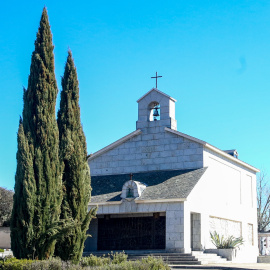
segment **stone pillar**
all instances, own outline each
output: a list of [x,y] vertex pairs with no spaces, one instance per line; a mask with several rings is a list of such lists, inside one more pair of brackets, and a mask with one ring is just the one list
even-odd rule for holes
[[203,250],[210,246],[211,242],[210,238],[210,234],[209,217],[209,213],[205,212],[206,213],[201,213],[201,247]]
[[191,251],[191,217],[191,213],[187,203],[185,201],[184,206],[184,239],[184,243],[183,250],[182,252],[186,253],[190,253]]
[[184,225],[183,224],[184,220],[183,207],[183,203],[170,203],[172,204],[168,204],[168,207],[166,211],[166,250],[174,251],[183,252],[184,229]]
[[200,251],[202,249],[201,242],[201,214],[197,213],[191,213],[191,246],[192,250],[196,251]]

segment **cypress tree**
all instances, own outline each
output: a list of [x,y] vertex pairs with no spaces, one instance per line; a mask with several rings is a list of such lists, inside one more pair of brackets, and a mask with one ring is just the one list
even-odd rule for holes
[[62,194],[61,169],[59,159],[59,134],[55,114],[56,99],[58,91],[54,71],[54,59],[52,37],[46,8],[44,8],[42,14],[35,42],[35,48],[32,54],[28,87],[24,92],[23,120],[20,120],[18,135],[17,167],[15,179],[15,188],[14,201],[11,224],[11,244],[14,255],[18,258],[33,258],[44,259],[49,257],[53,254],[56,240],[56,235],[60,233],[60,224],[59,219]]
[[95,213],[95,208],[88,212],[88,204],[90,200],[91,189],[90,186],[90,174],[89,167],[87,163],[87,156],[86,141],[80,118],[79,95],[79,89],[76,69],[73,60],[71,51],[69,51],[65,67],[64,75],[62,78],[62,86],[60,106],[57,119],[59,131],[60,145],[60,160],[63,164],[64,168],[63,173],[63,200],[61,210],[61,219],[73,219],[76,224],[74,228],[59,241],[56,245],[56,250],[55,254],[65,260],[79,261],[82,255],[87,230],[91,219]]

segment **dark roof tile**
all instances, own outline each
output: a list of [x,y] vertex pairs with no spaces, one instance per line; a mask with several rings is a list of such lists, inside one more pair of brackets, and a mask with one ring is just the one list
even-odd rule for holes
[[[156,171],[154,172],[136,173],[133,174],[133,180],[144,183],[148,186],[137,200],[149,200],[185,198],[189,195],[192,190],[204,173],[207,168],[200,168],[202,169],[186,170]],[[111,201],[121,201],[121,196],[122,187],[130,178],[129,174],[122,174],[120,175],[91,176],[92,194],[91,203],[97,203]]]

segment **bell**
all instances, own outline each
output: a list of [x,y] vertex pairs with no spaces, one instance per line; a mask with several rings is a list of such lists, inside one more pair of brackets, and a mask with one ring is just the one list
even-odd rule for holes
[[153,108],[155,109],[153,115],[154,117],[158,117],[159,115],[158,108]]

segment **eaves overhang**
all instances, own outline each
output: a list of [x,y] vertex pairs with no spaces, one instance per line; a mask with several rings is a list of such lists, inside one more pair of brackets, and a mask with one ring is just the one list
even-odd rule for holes
[[[150,203],[167,203],[180,202],[184,202],[188,199],[184,198],[175,198],[173,199],[164,199],[146,200],[136,200],[135,198],[134,202],[137,204]],[[118,205],[123,203],[122,199],[121,201],[109,201],[105,202],[89,203],[88,206],[93,207],[97,206],[110,205]]]

